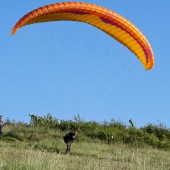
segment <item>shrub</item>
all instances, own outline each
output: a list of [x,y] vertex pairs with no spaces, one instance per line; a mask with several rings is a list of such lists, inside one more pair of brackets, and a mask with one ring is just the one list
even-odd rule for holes
[[150,124],[148,124],[142,128],[140,129],[147,133],[152,134],[158,138],[160,140],[166,140],[166,139],[170,140],[170,129],[167,129],[165,125],[161,123],[159,125],[155,125],[148,123]]

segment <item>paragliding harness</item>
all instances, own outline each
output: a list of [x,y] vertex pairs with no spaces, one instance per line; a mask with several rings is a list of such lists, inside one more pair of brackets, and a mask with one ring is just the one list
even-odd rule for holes
[[67,144],[66,153],[67,155],[69,153],[71,149],[71,145],[75,138],[76,138],[77,134],[77,132],[70,132],[68,133],[64,136],[63,137],[65,143]]

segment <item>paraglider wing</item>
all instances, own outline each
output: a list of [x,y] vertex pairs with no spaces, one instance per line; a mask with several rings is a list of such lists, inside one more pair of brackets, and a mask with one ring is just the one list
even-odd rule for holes
[[151,47],[149,43],[143,34],[129,21],[123,17],[116,13],[105,8],[92,4],[80,2],[64,2],[60,3],[52,4],[33,10],[21,18],[16,24],[11,32],[13,36],[19,28],[23,26],[35,23],[48,22],[53,21],[66,20],[84,22],[94,26],[98,28],[106,33],[118,41],[125,46],[135,54],[147,70],[152,68],[154,63],[154,55]]

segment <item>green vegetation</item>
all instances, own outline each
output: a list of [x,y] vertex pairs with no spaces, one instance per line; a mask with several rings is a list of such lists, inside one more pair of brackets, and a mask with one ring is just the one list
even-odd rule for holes
[[[81,119],[79,114],[71,120],[58,120],[49,113],[47,116],[41,117],[34,115],[30,115],[31,120],[29,124],[21,122],[11,122],[10,120],[6,120],[3,128],[3,136],[0,136],[0,148],[1,152],[0,159],[0,169],[5,170],[40,170],[58,170],[89,169],[87,170],[95,169],[99,170],[126,169],[166,169],[164,170],[170,169],[170,129],[166,128],[166,126],[162,124],[157,125],[149,124],[141,128],[137,128],[134,126],[127,126],[121,122],[117,122],[113,120],[109,122],[98,123],[93,121],[87,122]],[[63,141],[63,135],[70,130],[78,130],[78,136],[73,145],[70,155],[65,155],[66,146]],[[108,142],[111,135],[114,138]]]

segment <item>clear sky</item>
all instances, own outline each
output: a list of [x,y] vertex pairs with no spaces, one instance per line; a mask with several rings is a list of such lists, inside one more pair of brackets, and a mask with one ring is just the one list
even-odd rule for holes
[[74,115],[80,114],[83,119],[87,121],[93,120],[98,122],[114,120],[121,121],[128,125],[128,120],[131,118],[136,126],[141,127],[149,123],[159,124],[159,122],[163,123],[170,128],[170,55],[169,51],[170,47],[170,1],[166,0],[162,1],[158,0],[114,0],[87,0],[83,2],[93,3],[104,7],[116,12],[129,20],[140,29],[142,33],[146,36],[152,47],[155,55],[155,64],[152,70],[146,71],[135,55],[115,40],[103,32],[96,28],[84,23],[66,21],[37,24],[27,26],[20,29],[14,36],[10,36],[10,32],[17,21],[24,15],[30,11],[41,6],[62,1],[50,0],[18,0],[16,1],[6,0],[1,2],[0,33],[0,114],[4,115],[4,119],[8,118],[11,120],[29,122],[29,114],[35,114],[40,116],[44,116],[50,113],[58,119],[72,119]]

